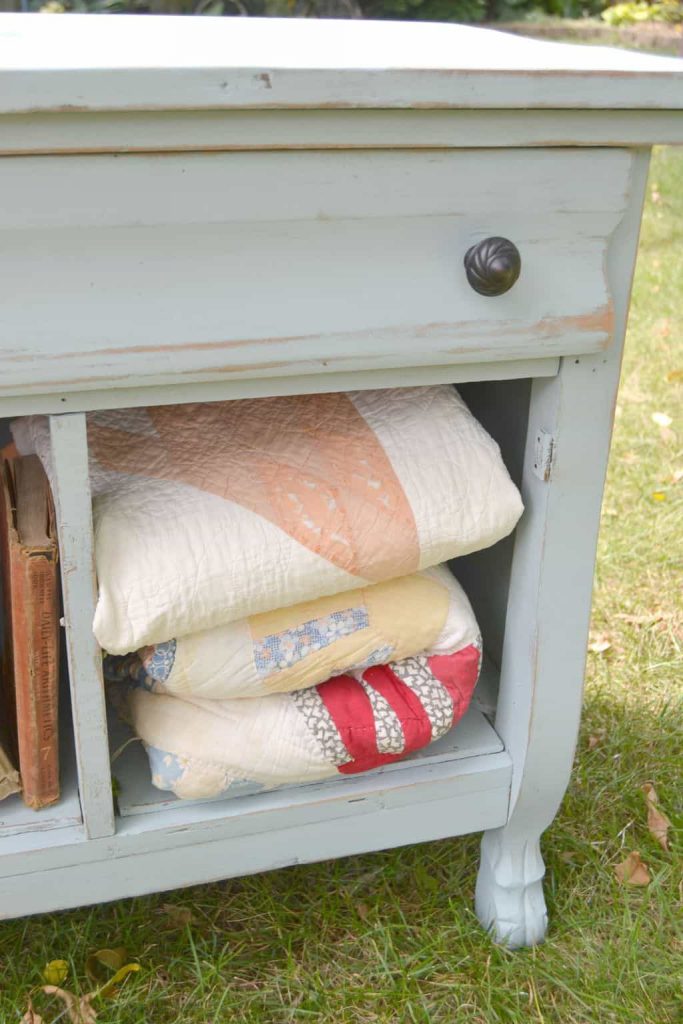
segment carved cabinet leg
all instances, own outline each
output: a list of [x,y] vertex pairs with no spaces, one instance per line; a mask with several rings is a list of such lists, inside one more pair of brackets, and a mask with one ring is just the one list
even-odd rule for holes
[[475,910],[482,925],[491,932],[496,941],[512,948],[534,945],[544,940],[547,927],[547,914],[542,884],[545,868],[540,850],[539,836],[522,838],[511,835],[508,829],[502,828],[485,833],[482,843],[481,860],[477,881],[475,899]]
[[[611,238],[606,266],[614,303],[614,335],[612,345],[602,353],[563,360],[557,377],[532,382],[521,488],[525,511],[515,535],[500,666],[501,673],[495,725],[513,762],[508,824],[485,834],[476,893],[476,914],[497,940],[513,948],[542,941],[548,923],[542,888],[544,869],[538,838],[554,819],[569,781],[579,724],[599,515],[620,366],[621,350],[642,202],[647,179],[648,153],[634,158],[629,209]],[[550,436],[552,457],[539,472],[539,439]]]

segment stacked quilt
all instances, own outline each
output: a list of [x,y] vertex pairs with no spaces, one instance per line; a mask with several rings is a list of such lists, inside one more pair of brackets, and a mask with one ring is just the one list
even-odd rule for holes
[[[105,674],[118,706],[148,749],[154,784],[184,797],[212,797],[246,781],[268,787],[363,771],[405,756],[443,735],[465,712],[478,676],[482,646],[469,602],[443,562],[497,542],[513,529],[522,511],[521,499],[504,466],[498,448],[450,385],[251,400],[92,413],[87,418],[98,588],[94,633],[105,653]],[[14,440],[21,452],[37,451],[51,474],[48,420],[31,416],[13,423]]]

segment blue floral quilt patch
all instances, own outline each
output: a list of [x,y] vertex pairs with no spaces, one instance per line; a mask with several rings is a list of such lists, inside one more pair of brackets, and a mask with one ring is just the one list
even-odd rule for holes
[[326,616],[308,621],[294,628],[266,636],[262,639],[254,642],[254,654],[257,671],[262,678],[292,666],[312,653],[328,646],[338,639],[369,627],[369,618],[367,610],[362,607],[354,607],[334,612]]

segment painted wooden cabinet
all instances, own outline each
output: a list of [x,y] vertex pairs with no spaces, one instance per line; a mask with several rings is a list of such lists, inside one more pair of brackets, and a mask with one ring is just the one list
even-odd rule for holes
[[[12,798],[0,803],[0,916],[22,915],[472,831],[485,832],[475,905],[481,922],[512,947],[538,942],[546,931],[539,838],[555,814],[568,782],[579,721],[596,537],[650,146],[683,141],[683,62],[608,50],[540,43],[455,25],[219,19],[10,15],[0,17],[0,417],[49,413],[55,464],[69,689],[62,710],[62,800],[39,814]],[[454,566],[471,597],[483,631],[487,661],[472,710],[449,736],[413,759],[359,776],[231,800],[182,802],[153,790],[137,745],[110,761],[118,746],[115,724],[108,728],[98,651],[91,630],[95,591],[85,415],[87,410],[452,381],[499,444],[522,493],[527,510],[513,537]]]

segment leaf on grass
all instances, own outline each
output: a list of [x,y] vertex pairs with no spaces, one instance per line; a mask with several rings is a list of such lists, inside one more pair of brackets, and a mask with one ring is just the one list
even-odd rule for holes
[[591,751],[595,749],[604,741],[605,737],[604,731],[594,734],[589,735],[588,740],[588,750]]
[[125,948],[120,947],[112,949],[105,948],[89,955],[86,960],[85,968],[87,976],[97,987],[90,997],[107,998],[116,994],[122,981],[130,974],[140,970],[140,965],[128,962],[128,954]]
[[95,1024],[97,1015],[91,1004],[92,994],[79,997],[67,990],[51,985],[46,985],[41,988],[45,994],[55,996],[64,1002],[68,1018],[71,1024]]
[[65,981],[68,975],[69,967],[67,962],[62,959],[56,959],[47,963],[43,971],[43,978],[46,983],[53,985],[60,985]]
[[369,912],[369,908],[367,904],[363,902],[356,903],[356,910],[359,917],[363,922],[368,918]]
[[649,614],[633,614],[617,613],[615,617],[629,624],[640,626],[649,626],[657,624],[667,617],[663,611],[659,610]]
[[662,502],[666,500],[666,493],[662,491],[656,491],[652,493],[652,499],[657,502]]
[[668,830],[671,826],[669,819],[658,809],[658,796],[653,785],[648,782],[640,787],[644,793],[647,809],[647,822],[648,828],[651,834],[665,851],[669,851],[668,840]]
[[126,977],[133,973],[140,971],[141,968],[139,964],[132,962],[121,967],[105,985],[91,995],[103,998],[108,998],[116,995]]
[[646,886],[650,883],[651,879],[649,872],[646,865],[642,860],[638,851],[631,851],[624,861],[614,866],[614,871],[617,878],[621,883],[637,886]]
[[683,380],[683,369],[675,369],[668,372],[666,377],[667,382],[677,382]]
[[26,1012],[22,1018],[20,1024],[44,1024],[44,1018],[35,1011],[33,1007],[32,1001],[29,997],[28,1002],[28,1007]]
[[658,328],[658,333],[660,336],[665,338],[669,336],[671,332],[671,322],[669,319],[665,318],[660,324]]
[[672,472],[671,479],[672,483],[676,484],[680,482],[683,478],[683,468],[677,468]]
[[607,634],[606,633],[592,635],[587,649],[593,653],[602,654],[611,648],[612,644]]
[[175,927],[180,928],[198,924],[197,920],[190,908],[171,904],[163,904],[158,912],[163,915],[165,927]]
[[661,427],[670,427],[673,421],[671,416],[665,413],[661,412],[654,412],[651,416],[654,423]]

